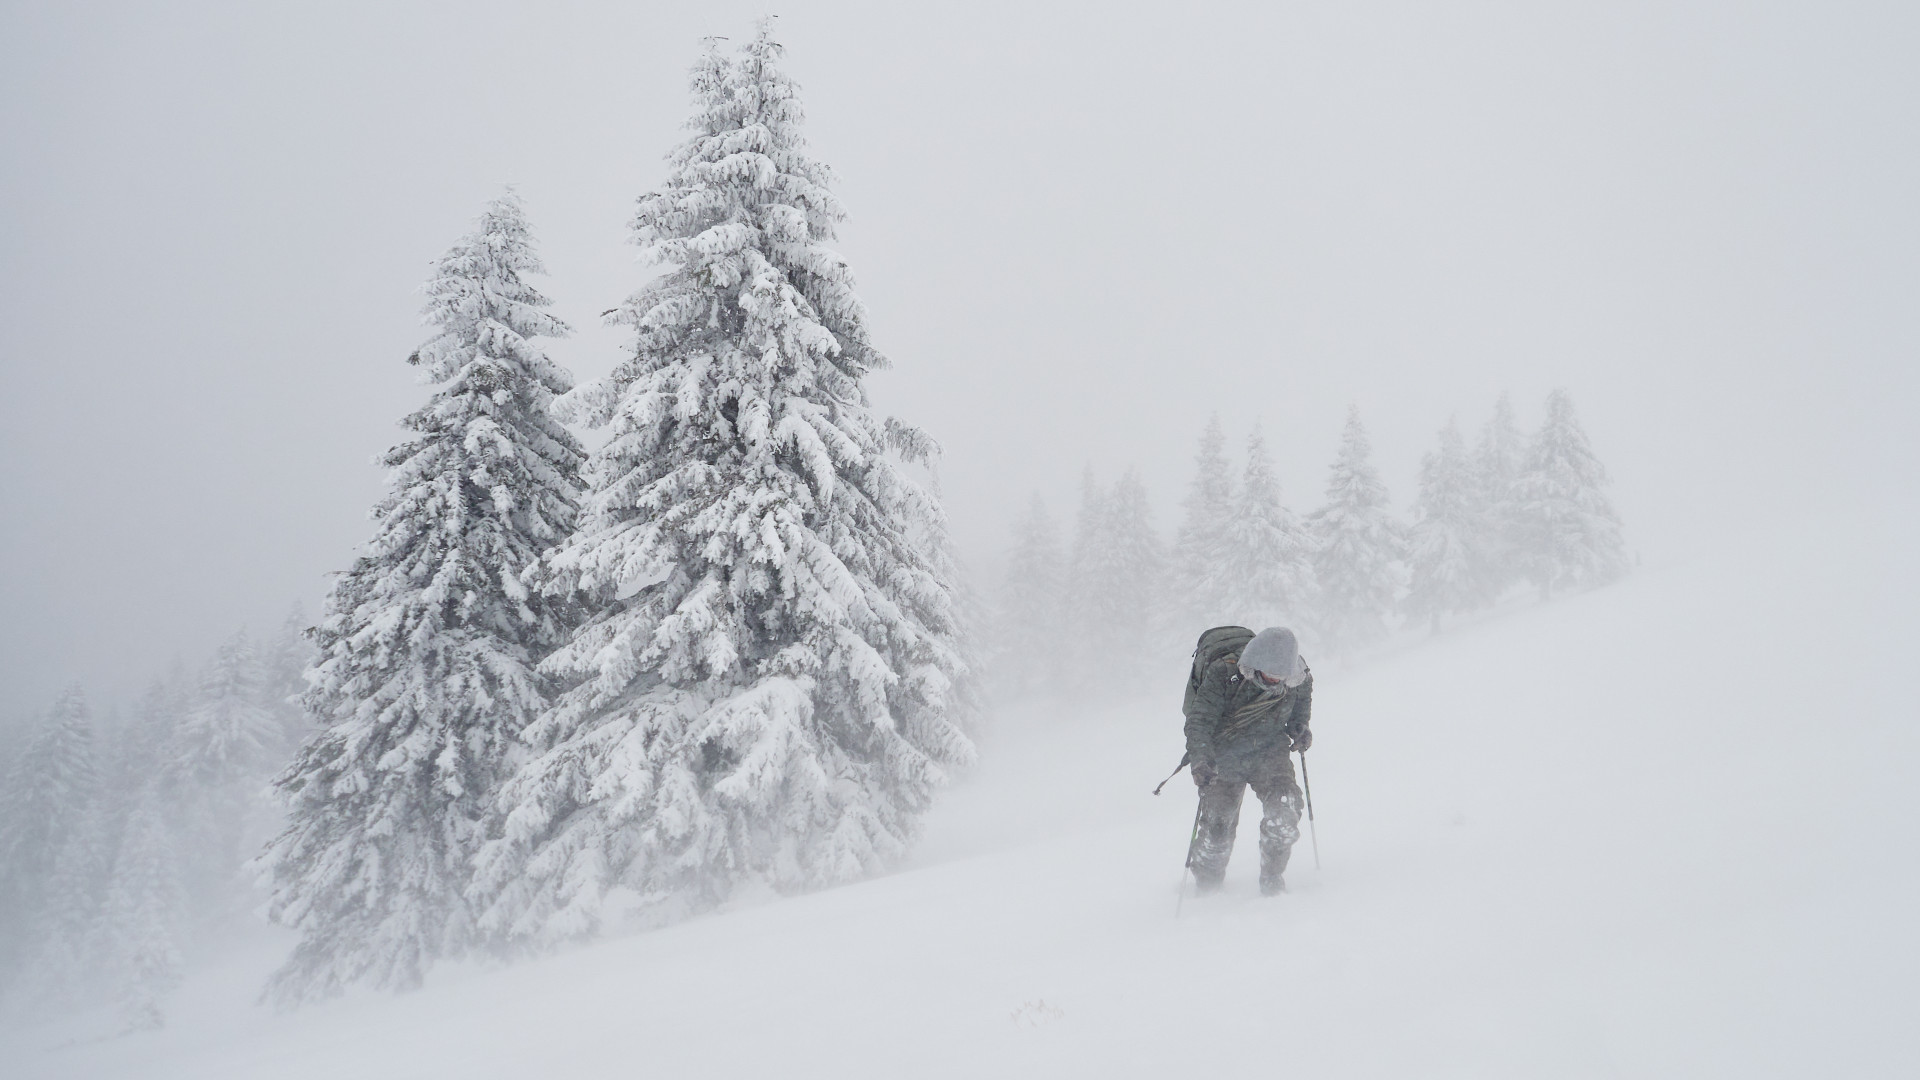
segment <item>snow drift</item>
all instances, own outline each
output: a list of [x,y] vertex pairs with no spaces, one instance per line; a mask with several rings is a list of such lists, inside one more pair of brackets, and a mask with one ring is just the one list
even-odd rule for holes
[[1902,672],[1919,640],[1915,521],[1875,517],[1750,543],[1732,554],[1644,572],[1599,592],[1495,614],[1431,640],[1408,641],[1351,669],[1318,663],[1312,774],[1323,870],[1299,848],[1287,897],[1257,898],[1250,813],[1224,896],[1174,906],[1193,794],[1183,778],[1157,799],[1146,792],[1179,757],[1178,688],[1184,657],[1165,658],[1164,694],[1109,707],[1051,704],[1003,710],[982,742],[982,765],[936,809],[913,870],[793,900],[734,905],[706,918],[502,970],[439,969],[412,995],[362,993],[286,1015],[250,1005],[284,941],[187,984],[168,1030],[65,1046],[45,1031],[7,1033],[9,1075],[54,1077],[1019,1076],[1172,1076],[1199,1069],[1307,1076],[1894,1076],[1920,1067],[1913,911],[1920,908],[1920,801],[1911,780],[1920,740]]

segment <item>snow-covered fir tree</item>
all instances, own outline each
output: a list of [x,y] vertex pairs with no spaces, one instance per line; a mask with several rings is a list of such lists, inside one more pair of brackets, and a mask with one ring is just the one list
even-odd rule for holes
[[226,789],[242,781],[268,774],[277,763],[274,754],[277,733],[274,718],[264,703],[262,666],[244,629],[221,644],[200,679],[198,690],[176,730],[177,767],[187,786]]
[[312,641],[307,635],[309,623],[302,605],[295,603],[276,636],[269,641],[261,656],[261,703],[274,719],[274,754],[283,762],[290,759],[313,730],[311,718],[300,703],[306,688],[305,672],[317,659]]
[[1209,624],[1237,624],[1256,629],[1277,625],[1292,628],[1308,645],[1313,642],[1317,620],[1315,613],[1314,543],[1308,531],[1283,503],[1280,486],[1263,436],[1257,427],[1248,440],[1246,467],[1227,522],[1216,542],[1211,561],[1222,584],[1220,605]]
[[49,980],[63,980],[84,962],[86,921],[92,913],[96,867],[101,850],[99,812],[101,777],[92,715],[83,690],[76,683],[61,694],[30,736],[25,751],[16,759],[0,803],[0,896],[7,935],[3,942],[8,954],[0,957],[0,982],[14,983],[14,976],[24,976],[25,985],[12,985],[13,993],[36,996],[63,989]]
[[1097,546],[1104,542],[1110,495],[1099,483],[1092,468],[1089,464],[1083,470],[1080,486],[1080,497],[1074,521],[1073,539],[1069,550],[1066,577],[1068,595],[1066,602],[1070,621],[1077,621],[1081,616],[1082,599],[1091,589]]
[[1443,616],[1469,611],[1489,601],[1490,574],[1479,479],[1456,423],[1452,419],[1440,432],[1438,448],[1423,456],[1413,522],[1408,533],[1409,590],[1403,604],[1410,618],[1427,620],[1437,633]]
[[953,641],[959,667],[951,680],[947,708],[955,729],[967,738],[969,761],[976,728],[986,715],[991,694],[985,644],[992,617],[990,606],[973,583],[973,579],[954,552],[955,547],[950,534],[929,551],[934,574],[952,585],[954,618]]
[[1009,557],[999,614],[996,666],[1001,686],[1011,697],[1044,692],[1058,687],[1059,653],[1066,639],[1066,564],[1058,528],[1038,493],[1033,494],[1026,514],[1015,527],[1015,545]]
[[1477,545],[1484,557],[1480,587],[1494,600],[1523,577],[1516,551],[1515,485],[1525,456],[1525,441],[1515,421],[1509,395],[1503,392],[1496,401],[1493,414],[1482,429],[1474,454],[1476,509],[1480,532]]
[[1356,406],[1350,407],[1341,442],[1329,474],[1325,503],[1310,516],[1309,525],[1317,544],[1314,565],[1321,600],[1320,637],[1336,653],[1360,648],[1386,634],[1383,616],[1394,609],[1400,584],[1404,541],[1402,530],[1392,514],[1387,490],[1371,461],[1371,447]]
[[1591,587],[1612,581],[1626,573],[1627,565],[1620,521],[1603,489],[1609,480],[1605,469],[1594,453],[1566,391],[1555,389],[1547,399],[1545,421],[1531,443],[1514,489],[1514,531],[1520,564],[1543,600],[1556,591]]
[[262,669],[248,635],[243,630],[221,644],[206,668],[173,734],[168,786],[181,835],[182,875],[196,908],[207,922],[216,922],[249,901],[241,865],[277,823],[278,815],[269,796],[268,782],[280,765],[276,719],[262,703]]
[[1155,670],[1153,662],[1162,629],[1161,607],[1165,599],[1166,551],[1153,526],[1150,504],[1138,470],[1129,468],[1109,491],[1101,491],[1088,470],[1069,576],[1069,675],[1084,689],[1102,693],[1151,685]]
[[[187,828],[194,820],[198,808],[192,797],[199,792],[187,784],[178,769],[178,737],[196,687],[184,664],[177,662],[170,678],[151,680],[126,721],[115,730],[103,731],[99,765],[103,779],[100,819],[104,833],[103,864],[111,866],[121,857],[132,815],[143,805],[152,804],[174,829]],[[256,788],[262,786],[262,777],[254,776]]]
[[1225,451],[1225,434],[1217,413],[1204,428],[1195,460],[1195,475],[1183,503],[1183,519],[1173,547],[1169,569],[1171,612],[1183,629],[1217,624],[1232,603],[1233,585],[1220,563],[1225,534],[1236,511],[1232,473]]
[[1157,639],[1163,628],[1161,614],[1166,597],[1166,548],[1155,527],[1149,497],[1138,469],[1128,468],[1113,487],[1107,520],[1111,531],[1108,549],[1113,571],[1108,594],[1118,650],[1116,657],[1135,657],[1140,685],[1152,685],[1156,668],[1153,664]]
[[82,827],[99,789],[99,765],[91,712],[83,689],[76,683],[61,693],[31,735],[25,751],[16,759],[6,787],[3,818],[4,844],[0,849],[11,881],[32,882],[45,880],[59,851]]
[[1081,477],[1080,494],[1065,574],[1065,594],[1062,604],[1068,634],[1059,655],[1066,663],[1060,677],[1066,688],[1077,691],[1091,689],[1099,685],[1096,662],[1099,643],[1086,630],[1100,605],[1099,594],[1104,587],[1099,576],[1105,557],[1101,549],[1107,538],[1110,495],[1099,483],[1092,467],[1088,464]]
[[465,899],[474,854],[491,830],[498,786],[516,765],[521,733],[549,703],[535,665],[574,625],[567,597],[528,591],[519,574],[571,531],[577,511],[580,446],[550,412],[552,398],[571,387],[570,375],[547,357],[538,340],[569,332],[526,278],[542,271],[520,203],[510,192],[489,204],[471,233],[439,260],[424,290],[433,337],[409,358],[438,389],[403,425],[415,435],[386,454],[390,489],[375,511],[377,534],[332,589],[314,638],[321,656],[303,701],[325,731],[311,737],[278,782],[288,802],[288,824],[265,857],[272,884],[271,916],[300,932],[300,943],[269,989],[283,1003],[333,992],[351,981],[398,989],[416,985],[434,959],[469,948],[472,922]]
[[182,978],[181,943],[187,909],[173,837],[157,799],[156,785],[149,784],[127,821],[105,899],[103,915],[104,945],[116,993],[128,1027],[136,1029],[159,1028],[163,1022],[162,1000]]
[[22,971],[22,985],[32,999],[24,1003],[35,1011],[78,1005],[97,987],[102,943],[97,932],[101,898],[107,884],[113,827],[109,806],[102,793],[96,793],[81,822],[54,858],[52,871],[42,885],[40,915],[31,925],[31,947]]
[[150,682],[133,709],[131,717],[123,732],[111,765],[112,788],[125,793],[131,811],[131,801],[156,775],[163,780],[172,774],[171,764],[177,757],[175,747],[187,709],[187,686],[155,677]]
[[743,888],[804,890],[861,877],[900,858],[949,767],[971,759],[954,700],[963,665],[942,508],[905,466],[935,453],[927,435],[871,410],[863,378],[887,362],[873,345],[847,263],[828,246],[844,213],[801,135],[802,108],[767,21],[733,57],[712,45],[694,69],[692,136],[670,154],[666,181],[640,199],[632,237],[664,271],[626,301],[612,318],[636,334],[631,353],[606,378],[584,386],[564,402],[569,416],[610,432],[587,466],[590,490],[579,533],[543,563],[542,588],[586,597],[592,619],[543,666],[568,688],[527,734],[541,752],[507,787],[505,835],[487,848],[476,893],[487,901],[486,928],[532,944],[591,933],[609,918],[650,922],[714,905]]

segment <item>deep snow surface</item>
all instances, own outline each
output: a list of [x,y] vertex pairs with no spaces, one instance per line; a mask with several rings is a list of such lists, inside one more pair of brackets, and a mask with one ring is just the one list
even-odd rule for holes
[[1226,895],[1175,907],[1193,790],[1183,776],[1157,800],[1146,793],[1179,756],[1176,656],[1162,697],[1114,706],[1007,709],[983,739],[983,765],[939,807],[914,869],[803,899],[745,904],[712,917],[503,970],[449,969],[412,996],[365,994],[284,1016],[250,1005],[274,951],[262,947],[189,983],[165,1032],[49,1048],[46,1033],[8,1033],[6,1074],[24,1077],[829,1077],[1188,1076],[1200,1073],[1311,1077],[1920,1076],[1920,870],[1920,714],[1909,697],[1920,596],[1912,523],[1871,519],[1751,544],[1719,558],[1644,572],[1608,590],[1493,615],[1345,668],[1317,663],[1313,775],[1323,870],[1302,839],[1287,897],[1255,896],[1252,799]]

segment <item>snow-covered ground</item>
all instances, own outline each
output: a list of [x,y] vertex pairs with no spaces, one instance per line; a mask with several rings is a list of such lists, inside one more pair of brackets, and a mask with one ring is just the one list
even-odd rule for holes
[[263,946],[188,984],[164,1032],[52,1047],[46,1031],[7,1032],[6,1076],[67,1078],[714,1077],[1296,1076],[1301,1077],[1863,1077],[1920,1075],[1920,709],[1914,708],[1920,536],[1913,521],[1874,517],[1758,540],[1714,558],[1643,570],[1621,585],[1543,606],[1523,605],[1346,668],[1316,664],[1314,787],[1323,870],[1303,838],[1286,897],[1256,896],[1251,799],[1227,895],[1175,906],[1193,793],[1183,775],[1158,799],[1147,792],[1178,758],[1178,657],[1170,661],[1165,695],[1110,708],[1063,705],[1006,710],[983,740],[983,764],[938,809],[914,869],[794,901],[771,900],[503,970],[444,969],[412,996],[364,994],[283,1016],[251,1004],[274,952]]

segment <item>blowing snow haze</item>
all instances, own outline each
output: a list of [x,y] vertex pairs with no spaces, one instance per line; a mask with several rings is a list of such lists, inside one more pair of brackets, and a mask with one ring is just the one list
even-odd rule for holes
[[[1263,5],[1178,9],[975,4],[939,9],[803,4],[780,13],[818,150],[851,214],[840,238],[893,369],[874,380],[878,404],[923,426],[944,445],[940,485],[967,563],[991,574],[1032,488],[1064,519],[1089,461],[1108,479],[1137,464],[1166,529],[1206,416],[1218,410],[1233,433],[1263,422],[1284,491],[1301,506],[1317,497],[1348,403],[1362,407],[1392,496],[1405,506],[1419,457],[1451,414],[1471,432],[1505,389],[1530,427],[1548,388],[1569,388],[1616,480],[1614,494],[1644,559],[1690,554],[1749,525],[1845,492],[1904,498],[1914,469],[1916,232],[1915,13],[1904,5],[1619,4],[1547,11],[1531,5]],[[120,701],[175,659],[202,657],[241,623],[265,633],[295,598],[313,606],[364,534],[383,477],[371,464],[422,393],[401,361],[424,338],[417,316],[426,267],[505,181],[516,184],[538,226],[555,313],[580,330],[552,351],[582,379],[608,370],[624,338],[598,318],[644,280],[623,228],[681,130],[687,57],[703,35],[744,35],[751,6],[642,4],[274,7],[186,4],[13,7],[0,80],[5,310],[0,693],[13,716],[41,710],[74,678]]]
[[[713,439],[656,440],[641,367],[687,363],[686,396],[736,393],[726,378],[651,331],[644,289],[732,289],[688,262],[639,263],[633,228],[671,257],[678,217],[638,198],[696,176],[666,156],[702,124],[725,135],[727,75],[688,76],[708,38],[728,57],[756,42],[757,4],[187,3],[10,6],[0,58],[0,732],[13,733],[0,767],[50,776],[30,831],[16,790],[0,882],[0,961],[26,892],[98,871],[100,909],[118,934],[184,905],[253,911],[229,879],[281,820],[258,786],[307,739],[309,772],[332,777],[311,719],[352,720],[382,656],[301,681],[314,647],[348,649],[367,619],[300,636],[346,589],[392,600],[420,580],[364,561],[409,548],[404,463],[455,458],[389,452],[454,415],[512,428],[538,456],[522,487],[545,492],[537,522],[499,493],[494,556],[474,555],[500,619],[541,623],[482,665],[516,687],[487,747],[589,747],[528,768],[503,749],[448,799],[489,854],[484,900],[455,880],[431,906],[453,929],[569,940],[605,913],[579,907],[581,875],[676,850],[641,805],[671,773],[695,788],[755,757],[720,745],[695,766],[621,731],[705,714],[727,663],[788,663],[753,715],[871,735],[831,760],[872,802],[822,779],[803,811],[852,815],[860,837],[811,835],[775,873],[685,865],[592,884],[607,909],[671,894],[683,914],[729,909],[748,880],[787,893],[985,852],[1007,861],[952,895],[1022,887],[1003,805],[1062,815],[1052,837],[1130,890],[1165,823],[1134,807],[1085,823],[1063,808],[1143,785],[1113,772],[1050,791],[1042,761],[1106,720],[1077,703],[1050,729],[1037,702],[1106,663],[1126,738],[1098,761],[1157,778],[1192,636],[1211,622],[1297,623],[1331,715],[1365,718],[1346,746],[1349,799],[1411,774],[1413,679],[1539,663],[1516,698],[1467,739],[1521,740],[1556,688],[1619,670],[1569,651],[1671,616],[1666,644],[1705,643],[1732,610],[1825,638],[1818,654],[1856,678],[1846,746],[1873,747],[1894,702],[1875,688],[1918,636],[1898,588],[1836,565],[1890,568],[1919,511],[1920,15],[1911,5],[1778,3],[1168,5],[796,3],[771,23],[806,113],[780,151],[832,196],[801,195],[779,265],[841,351],[806,354],[832,395],[859,381],[873,406],[760,426],[743,397],[710,409],[722,434],[767,438],[808,459],[806,492],[855,491],[850,520],[887,602],[851,606],[824,667],[716,647],[608,661],[624,627],[667,625],[702,587],[763,613],[699,527],[631,548],[579,538],[653,512],[608,477],[702,469]],[[137,763],[197,737],[193,798],[125,810],[98,851],[60,854],[93,826],[72,793],[146,791]],[[1696,672],[1672,654],[1659,661],[1660,723],[1689,724],[1709,679],[1758,677],[1724,640]],[[1499,790],[1460,819],[1559,813],[1597,837],[1605,826],[1507,776],[1497,757],[1460,765]],[[374,816],[308,789],[314,828],[279,853],[286,881]],[[512,268],[510,365],[487,369],[474,266]],[[304,977],[326,994],[383,964],[405,985],[427,968],[364,936],[366,959],[328,953]],[[1338,939],[1418,892],[1366,907],[1329,876],[1326,971],[1340,970]],[[597,818],[576,805],[590,758],[597,786],[642,758],[661,771]],[[700,821],[722,847],[763,827],[774,803],[746,800]],[[1414,802],[1352,811],[1386,866]],[[184,938],[187,1015],[214,1016],[223,991],[193,981],[206,949]],[[790,917],[760,912],[664,931],[642,950]],[[1084,955],[1143,940],[1123,899]],[[928,886],[888,879],[862,894],[900,918]],[[1675,752],[1706,762],[1732,733],[1701,720]],[[1101,855],[1072,839],[1111,820],[1141,827]],[[251,995],[287,939],[266,937],[243,963]],[[455,751],[405,739],[392,752],[429,770]],[[978,778],[940,803],[941,769],[965,773],[978,742]],[[568,378],[597,389],[541,425]],[[565,552],[538,575],[495,568],[551,549]],[[278,901],[298,916],[321,873]],[[1735,817],[1689,818],[1712,843]],[[838,919],[830,891],[793,907]],[[1783,756],[1753,759],[1756,777],[1790,770]],[[932,846],[907,856],[924,812]],[[607,716],[645,696],[657,714]],[[1505,850],[1477,833],[1459,852]],[[940,446],[924,468],[916,428]]]

